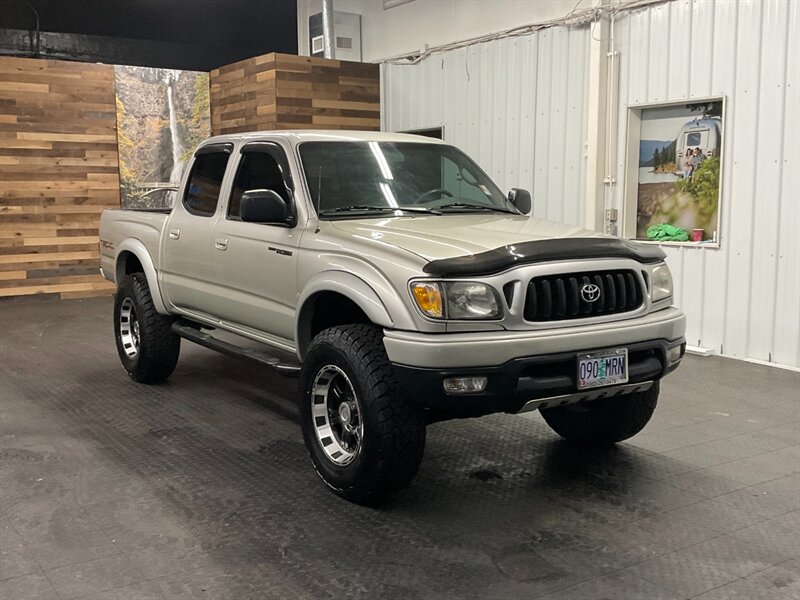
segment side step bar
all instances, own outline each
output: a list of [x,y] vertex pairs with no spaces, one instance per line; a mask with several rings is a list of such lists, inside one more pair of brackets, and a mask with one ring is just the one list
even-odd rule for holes
[[298,377],[302,366],[289,360],[282,360],[269,354],[248,348],[244,348],[228,342],[220,340],[190,324],[180,320],[174,322],[171,327],[173,333],[185,339],[215,351],[232,356],[249,360],[273,370],[282,375],[289,377]]
[[531,412],[543,408],[549,408],[582,402],[625,395],[645,391],[649,389],[653,386],[654,381],[646,381],[644,382],[591,390],[591,389],[571,394],[532,400],[526,403],[519,411],[519,413]]

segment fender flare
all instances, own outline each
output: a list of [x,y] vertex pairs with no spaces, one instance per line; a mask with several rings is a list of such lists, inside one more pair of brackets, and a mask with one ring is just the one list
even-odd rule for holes
[[357,305],[375,325],[390,328],[394,326],[394,320],[386,306],[379,296],[367,282],[353,274],[341,271],[329,270],[317,274],[310,279],[299,296],[297,304],[298,308],[295,326],[295,335],[298,355],[302,357],[310,340],[303,340],[304,311],[308,305],[308,301],[318,293],[327,292],[337,293],[347,298]]
[[158,280],[158,275],[149,252],[146,247],[140,240],[133,238],[128,238],[118,245],[115,260],[115,278],[117,286],[121,283],[122,268],[120,270],[120,259],[123,253],[128,252],[132,253],[138,259],[142,266],[146,277],[156,311],[161,314],[170,314],[163,300]]

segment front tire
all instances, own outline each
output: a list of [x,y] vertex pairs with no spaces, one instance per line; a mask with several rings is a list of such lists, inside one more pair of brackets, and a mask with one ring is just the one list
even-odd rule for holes
[[659,393],[659,382],[655,381],[651,388],[642,392],[627,395],[596,400],[590,402],[543,409],[540,411],[547,424],[558,434],[569,441],[597,445],[610,445],[631,438],[642,430],[649,421],[656,407]]
[[305,359],[301,379],[303,395],[301,406],[301,426],[306,446],[317,473],[334,492],[346,499],[361,504],[373,504],[382,501],[387,495],[408,485],[417,472],[424,452],[425,438],[425,422],[419,410],[404,399],[402,391],[394,379],[391,366],[384,349],[381,330],[369,325],[335,326],[318,334],[311,343]]
[[115,336],[118,353],[123,367],[132,379],[141,383],[156,383],[166,380],[175,369],[180,351],[180,338],[171,331],[172,318],[160,314],[156,311],[145,275],[141,273],[134,273],[125,277],[118,288],[114,305],[114,316]]

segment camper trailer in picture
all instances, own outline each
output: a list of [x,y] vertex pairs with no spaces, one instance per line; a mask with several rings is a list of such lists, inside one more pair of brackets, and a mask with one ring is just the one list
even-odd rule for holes
[[704,117],[690,121],[683,125],[676,140],[676,165],[678,174],[683,172],[686,158],[695,148],[699,148],[706,158],[719,157],[721,144],[721,119]]

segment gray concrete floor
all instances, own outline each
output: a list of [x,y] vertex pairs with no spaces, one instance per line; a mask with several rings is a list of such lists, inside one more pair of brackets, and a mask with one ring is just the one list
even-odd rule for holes
[[149,387],[130,382],[118,363],[112,335],[110,299],[60,302],[39,301],[0,303],[0,596],[3,600],[65,598],[392,599],[639,598],[643,599],[800,598],[800,374],[726,359],[688,357],[680,370],[666,381],[655,417],[642,434],[606,453],[586,453],[560,441],[538,416],[502,415],[430,426],[426,456],[417,480],[382,510],[350,505],[328,492],[313,472],[298,432],[295,384],[185,342],[180,364],[168,384]]

